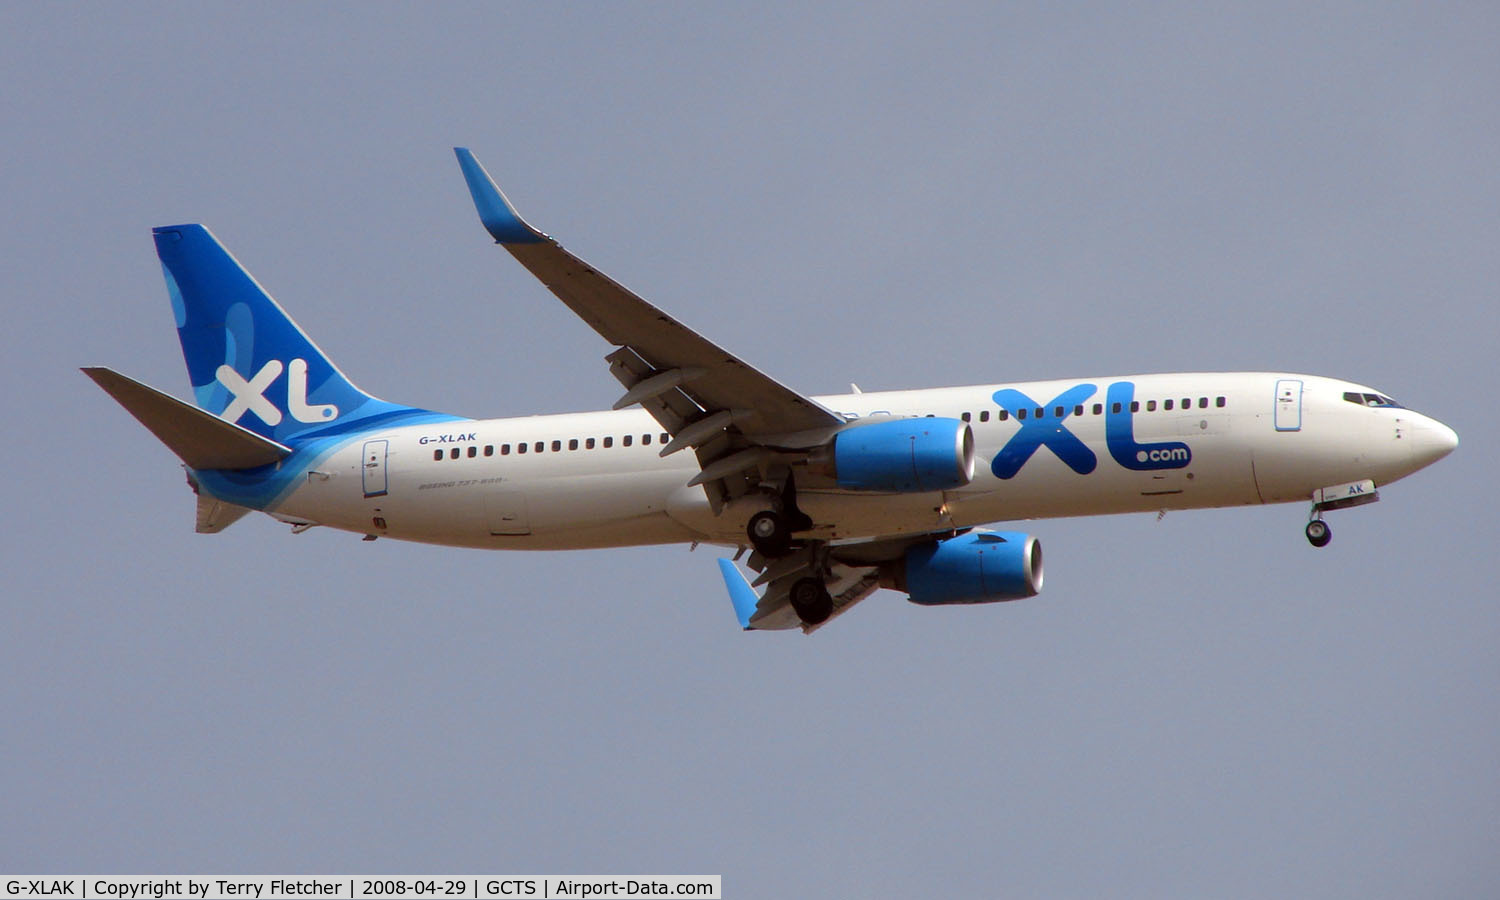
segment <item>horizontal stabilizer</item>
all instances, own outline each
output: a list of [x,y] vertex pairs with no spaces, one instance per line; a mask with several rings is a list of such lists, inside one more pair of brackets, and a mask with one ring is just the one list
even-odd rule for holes
[[220,532],[253,510],[211,497],[199,491],[197,496],[195,532],[202,534],[212,534]]
[[286,447],[105,367],[86,367],[81,370],[112,397],[191,468],[233,470],[254,468],[278,462],[293,452]]

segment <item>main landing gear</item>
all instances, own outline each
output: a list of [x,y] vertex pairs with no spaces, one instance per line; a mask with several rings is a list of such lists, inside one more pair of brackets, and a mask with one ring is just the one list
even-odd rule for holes
[[833,609],[832,598],[821,578],[805,577],[794,582],[790,590],[789,602],[800,619],[807,625],[817,625],[823,623],[831,616]]
[[786,556],[794,550],[792,534],[797,531],[804,531],[811,528],[813,524],[810,518],[797,507],[795,487],[792,478],[788,474],[780,491],[770,497],[770,508],[755,513],[749,520],[746,531],[749,541],[759,554],[768,559],[778,559]]
[[769,559],[784,557],[791,551],[792,532],[786,516],[774,510],[767,510],[756,513],[750,520],[747,529],[747,536],[759,554]]

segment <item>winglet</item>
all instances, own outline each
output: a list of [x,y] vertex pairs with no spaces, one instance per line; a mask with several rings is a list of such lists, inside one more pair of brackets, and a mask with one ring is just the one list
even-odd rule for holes
[[482,224],[499,244],[537,243],[547,240],[547,236],[524,221],[469,149],[456,146],[454,150]]
[[746,630],[751,630],[749,622],[757,607],[758,597],[732,559],[720,558],[718,563],[737,618],[742,628]]

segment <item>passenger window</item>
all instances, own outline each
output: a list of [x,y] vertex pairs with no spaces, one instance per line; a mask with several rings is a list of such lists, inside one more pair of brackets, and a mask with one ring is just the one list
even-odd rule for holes
[[439,461],[443,459],[443,451],[440,449],[434,451],[434,460]]
[[649,446],[652,442],[652,435],[648,433],[649,434],[643,434],[642,437],[641,442],[643,446]]
[[502,456],[509,455],[511,451],[511,445],[507,443],[506,444],[502,444],[500,452]]
[[1208,407],[1208,397],[1200,397],[1198,401],[1198,405],[1201,410]]
[[1080,416],[1084,415],[1084,406],[1080,404],[1075,406],[1074,413],[1072,413],[1076,416]]
[[1156,411],[1157,407],[1157,401],[1153,400],[1147,402],[1147,411],[1152,412]]
[[659,439],[660,443],[665,444],[669,443],[669,434],[664,432],[659,434]]
[[1215,404],[1217,408],[1224,408],[1226,405],[1226,397],[1222,396],[1217,396]]
[[1060,406],[1054,407],[1054,416],[1060,419],[1064,417],[1064,407]]
[[488,457],[492,457],[494,454],[494,445],[485,445],[484,450],[484,456]]
[[477,455],[477,446],[469,446],[467,449],[467,456],[470,458],[475,458]]
[[1028,410],[1024,408],[1017,410],[1016,416],[1018,420],[1024,420],[1027,418]]
[[517,443],[517,454],[524,454],[528,452],[528,444],[524,443]]
[[1009,416],[1009,412],[1005,409],[1000,409],[997,417],[998,421],[1004,421],[1008,420]]
[[1130,411],[1133,413],[1139,412],[1140,408],[1140,404],[1139,401],[1132,401],[1130,405]]
[[979,415],[979,420],[981,423],[989,421],[990,415],[989,410],[982,410]]
[[971,412],[963,412],[960,417],[962,421],[967,423],[971,421]]
[[571,451],[575,451],[579,449],[579,442],[577,438],[569,440],[568,449]]
[[450,450],[450,458],[455,460],[459,458],[460,452],[458,448],[454,448]]
[[613,445],[613,440],[612,436],[607,436],[603,438],[603,442],[602,444],[604,448],[611,448]]
[[1174,406],[1174,399],[1167,399],[1164,401],[1163,408],[1165,411],[1169,411],[1173,410]]
[[1114,402],[1111,406],[1111,412],[1114,414],[1119,414],[1122,410],[1122,404],[1119,402]]
[[632,446],[633,440],[633,435],[628,434],[622,437],[622,446],[627,447]]
[[1184,410],[1188,410],[1192,408],[1192,402],[1191,398],[1182,398],[1181,408]]
[[561,440],[554,440],[551,444],[551,449],[553,452],[557,452],[561,450]]
[[1092,415],[1101,415],[1103,408],[1102,404],[1098,403],[1094,403],[1092,407]]
[[596,444],[595,438],[591,437],[585,440],[585,449],[591,450],[595,448]]
[[1035,414],[1037,418],[1043,418],[1045,415],[1045,408],[1039,407],[1035,409]]
[[538,441],[534,443],[533,449],[535,453],[539,453],[543,452],[545,448],[545,442]]

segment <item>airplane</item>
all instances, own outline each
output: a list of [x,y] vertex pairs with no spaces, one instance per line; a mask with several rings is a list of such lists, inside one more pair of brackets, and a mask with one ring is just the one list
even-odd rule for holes
[[986,526],[1031,519],[1296,502],[1310,504],[1304,535],[1317,548],[1332,538],[1324,513],[1376,502],[1381,488],[1438,461],[1458,446],[1455,431],[1369,387],[1327,377],[1277,372],[1143,374],[928,389],[807,396],[778,382],[610,279],[524,220],[468,148],[454,150],[482,225],[492,238],[614,348],[604,359],[624,391],[609,411],[480,420],[387,402],[356,388],[205,227],[194,223],[153,229],[194,396],[190,404],[101,366],[82,370],[178,456],[197,499],[197,532],[218,533],[252,510],[266,513],[300,533],[318,525],[362,535],[464,547],[563,550],[661,544],[716,545],[737,551],[717,561],[739,625],[745,630],[818,629],[880,588],[894,589],[920,605],[977,604],[1033,597],[1043,588],[1043,553],[1035,536]]

